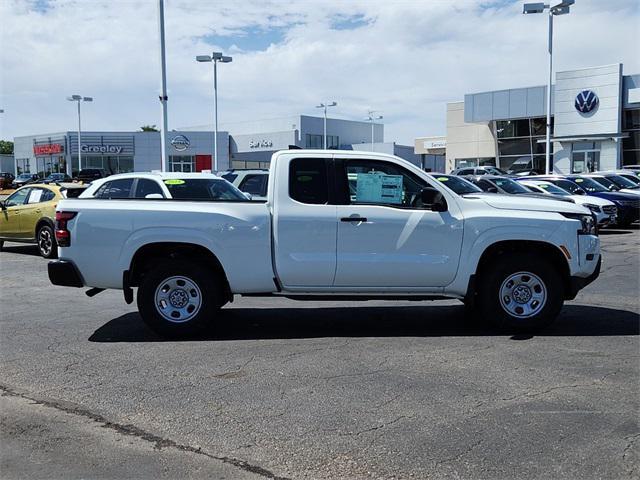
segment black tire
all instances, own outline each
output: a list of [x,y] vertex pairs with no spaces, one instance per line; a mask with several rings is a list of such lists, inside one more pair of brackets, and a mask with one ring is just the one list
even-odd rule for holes
[[[202,333],[206,328],[224,303],[224,292],[222,283],[215,274],[209,270],[190,261],[170,259],[165,260],[149,271],[144,274],[137,292],[137,305],[143,320],[147,325],[162,336],[171,337],[183,337]],[[166,300],[160,300],[156,306],[156,293],[162,296],[161,289],[163,285],[169,293]],[[181,307],[183,302],[198,302],[192,313],[188,310],[195,304],[189,303]],[[166,317],[177,313],[179,315],[170,320]],[[176,299],[169,298],[174,294]],[[166,305],[163,311],[162,304]]]
[[[497,257],[486,267],[479,280],[479,291],[478,300],[480,311],[485,319],[500,328],[518,332],[528,332],[540,329],[552,323],[560,312],[564,302],[564,289],[561,275],[551,262],[538,255],[516,252],[503,254]],[[511,284],[509,279],[524,283],[524,290],[519,294],[514,289],[510,292],[513,296],[500,294],[503,287],[508,290]],[[545,293],[544,301],[530,300],[528,304],[525,300],[535,298],[530,295],[541,295],[540,291]],[[523,307],[530,307],[529,317]],[[527,286],[526,281],[533,282]],[[525,301],[524,305],[518,301]]]
[[36,233],[36,239],[38,250],[41,256],[48,259],[57,258],[57,244],[53,228],[48,224],[42,224]]

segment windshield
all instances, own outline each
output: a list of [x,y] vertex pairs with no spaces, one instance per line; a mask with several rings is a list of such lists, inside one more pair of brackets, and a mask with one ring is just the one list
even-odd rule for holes
[[630,180],[619,175],[607,175],[606,179],[610,180],[612,182],[621,188],[630,189],[637,189],[638,185]]
[[441,175],[435,177],[437,180],[449,188],[457,194],[460,195],[475,193],[482,193],[481,189],[472,183],[458,176],[448,175]]
[[32,176],[32,174],[28,174],[29,173],[25,174],[21,174],[16,178],[21,179],[30,179]]
[[587,177],[573,177],[569,179],[575,183],[589,193],[608,192],[608,189],[601,184]]
[[585,191],[572,181],[566,180],[554,180],[551,182],[570,193],[576,195],[584,195]]
[[629,174],[621,174],[621,176],[630,181],[636,184],[636,185],[640,185],[640,178],[631,173]]
[[247,197],[238,189],[226,181],[221,179],[191,179],[165,179],[164,182],[173,199],[190,200],[215,200],[238,201],[248,201]]
[[570,195],[570,193],[563,189],[553,184],[549,183],[536,183],[535,185],[539,188],[551,194],[556,195],[566,196]]
[[495,175],[505,175],[508,173],[507,172],[499,168],[495,167],[486,167],[485,170],[488,174]]
[[530,191],[521,184],[513,180],[504,178],[506,179],[492,179],[493,183],[499,188],[505,191],[510,194],[515,194],[530,193]]
[[602,185],[609,191],[616,191],[620,190],[620,187],[619,187],[614,183],[612,181],[607,179],[608,178],[597,176],[599,177],[591,177],[593,180]]

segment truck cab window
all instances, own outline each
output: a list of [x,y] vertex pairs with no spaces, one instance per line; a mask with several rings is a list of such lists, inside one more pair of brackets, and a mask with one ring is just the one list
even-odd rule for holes
[[290,165],[289,196],[293,199],[305,204],[328,204],[328,190],[327,169],[325,159],[307,158],[299,158],[291,161]]
[[402,167],[391,163],[373,160],[346,160],[345,167],[349,189],[349,199],[351,204],[371,204],[393,206],[408,208],[422,208],[421,201],[421,190],[428,186],[426,182]]

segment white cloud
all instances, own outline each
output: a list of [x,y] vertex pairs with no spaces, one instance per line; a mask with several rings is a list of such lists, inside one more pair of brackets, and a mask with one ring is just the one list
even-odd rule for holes
[[[362,118],[370,106],[385,115],[386,139],[410,144],[417,135],[444,134],[446,101],[461,100],[464,93],[546,83],[546,18],[542,15],[522,16],[520,2],[485,2],[479,0],[368,2],[200,1],[166,0],[166,12],[170,127],[211,123],[212,72],[209,65],[195,63],[194,56],[218,48],[213,39],[228,39],[227,46],[253,31],[283,30],[285,36],[261,51],[234,50],[234,63],[219,67],[220,119],[235,121],[301,113],[317,114],[313,106],[324,99],[339,101],[335,113],[347,118]],[[74,106],[64,100],[71,92],[94,96],[96,101],[83,110],[83,128],[95,130],[128,130],[159,122],[158,81],[159,64],[156,1],[60,0],[41,2],[3,0],[0,5],[3,28],[0,40],[0,109],[0,138],[75,129]],[[555,66],[559,70],[622,62],[626,73],[640,73],[638,54],[640,10],[635,0],[578,0],[570,15],[556,18]],[[358,17],[356,29],[332,30],[333,21]]]

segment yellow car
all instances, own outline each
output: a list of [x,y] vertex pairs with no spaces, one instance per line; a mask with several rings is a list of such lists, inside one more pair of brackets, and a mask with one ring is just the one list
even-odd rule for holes
[[58,201],[66,197],[66,189],[58,185],[44,184],[30,184],[18,189],[4,201],[0,203],[0,250],[5,241],[31,243],[36,243],[41,255],[46,258],[54,258],[57,254],[57,245],[54,232],[55,228],[55,211]]

